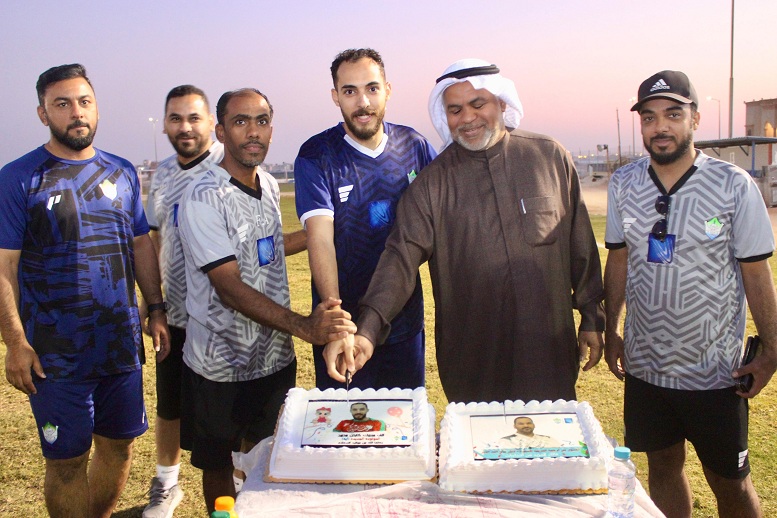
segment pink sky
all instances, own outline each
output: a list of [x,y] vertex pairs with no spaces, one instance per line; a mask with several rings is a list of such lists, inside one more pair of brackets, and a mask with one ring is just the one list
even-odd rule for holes
[[[727,136],[731,0],[660,0],[644,2],[561,0],[553,1],[403,1],[364,3],[236,0],[221,3],[192,0],[184,2],[138,0],[130,3],[40,0],[29,2],[5,1],[0,22],[0,42],[5,72],[0,87],[7,106],[0,150],[0,164],[5,164],[48,140],[48,130],[37,121],[34,84],[42,70],[64,63],[79,62],[86,66],[96,90],[101,119],[95,145],[137,163],[153,158],[155,136],[160,160],[173,152],[158,123],[156,136],[147,118],[162,118],[166,91],[181,83],[193,83],[208,92],[212,106],[224,91],[249,85],[266,92],[275,108],[274,136],[267,162],[292,162],[300,145],[312,135],[340,121],[340,111],[331,103],[329,66],[334,56],[344,48],[370,46],[382,53],[393,90],[385,120],[415,127],[437,146],[440,142],[429,121],[426,105],[435,78],[454,60],[475,56],[495,63],[515,82],[525,109],[524,129],[552,135],[574,153],[593,151],[597,144],[608,144],[612,152],[617,150],[616,108],[620,111],[622,152],[627,154],[632,144],[631,102],[641,81],[661,69],[686,71],[698,91],[702,121],[695,140],[718,138],[718,104],[705,98],[709,95],[721,99],[723,137]],[[744,136],[745,101],[777,97],[777,48],[774,44],[777,0],[737,0],[735,13],[734,136]],[[637,120],[636,148],[641,147]],[[132,6],[131,11],[114,6]]]

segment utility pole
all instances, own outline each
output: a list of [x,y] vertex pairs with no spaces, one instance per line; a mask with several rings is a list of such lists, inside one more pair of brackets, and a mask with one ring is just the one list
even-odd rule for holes
[[733,129],[733,101],[734,79],[733,72],[734,68],[734,0],[732,0],[731,5],[731,40],[730,63],[730,74],[729,97],[729,126],[728,137],[732,139]]

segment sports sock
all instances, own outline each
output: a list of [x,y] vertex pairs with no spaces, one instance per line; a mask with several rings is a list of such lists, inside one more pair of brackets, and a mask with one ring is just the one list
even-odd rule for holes
[[167,466],[157,465],[157,477],[165,490],[167,490],[178,484],[178,480],[180,469],[180,463],[173,466]]

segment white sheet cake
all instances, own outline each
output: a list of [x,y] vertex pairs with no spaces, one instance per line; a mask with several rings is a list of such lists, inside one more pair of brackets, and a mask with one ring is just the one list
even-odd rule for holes
[[[289,391],[279,419],[265,479],[269,481],[352,483],[391,483],[409,480],[432,480],[436,473],[435,440],[434,428],[435,420],[434,408],[428,403],[425,389],[352,389],[347,392],[343,389],[311,390],[294,388]],[[359,411],[361,405],[366,414],[357,420],[352,407]]]
[[[558,400],[539,402],[506,401],[502,403],[453,403],[448,405],[441,426],[439,470],[439,482],[442,489],[471,492],[603,493],[607,487],[607,463],[613,454],[613,449],[588,403]],[[518,430],[524,426],[533,427],[534,436],[526,429]]]

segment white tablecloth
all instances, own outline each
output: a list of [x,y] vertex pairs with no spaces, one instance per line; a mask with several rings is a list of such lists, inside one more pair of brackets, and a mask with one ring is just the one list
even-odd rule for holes
[[[249,474],[237,499],[236,510],[241,518],[311,516],[339,518],[354,517],[411,517],[424,516],[473,518],[478,517],[546,516],[563,518],[574,517],[604,517],[606,513],[606,495],[474,495],[447,491],[430,482],[408,482],[391,485],[372,486],[343,484],[292,484],[266,483],[263,479],[273,439],[268,437],[247,454],[234,454],[235,466]],[[635,517],[663,517],[637,481]]]

